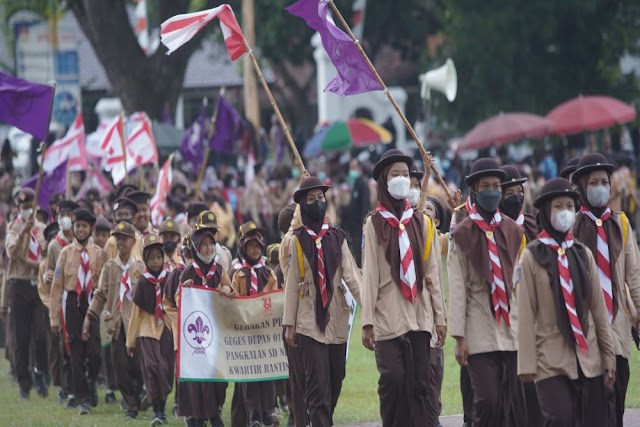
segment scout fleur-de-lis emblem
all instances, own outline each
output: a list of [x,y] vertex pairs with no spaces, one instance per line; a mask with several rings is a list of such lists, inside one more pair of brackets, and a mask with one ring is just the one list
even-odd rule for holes
[[200,315],[195,319],[195,322],[188,325],[188,333],[194,333],[193,340],[200,344],[206,339],[205,334],[208,335],[210,334],[210,330],[208,326],[204,325],[204,322]]

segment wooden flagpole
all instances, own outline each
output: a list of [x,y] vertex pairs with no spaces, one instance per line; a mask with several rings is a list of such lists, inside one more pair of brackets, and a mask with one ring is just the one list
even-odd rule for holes
[[[34,200],[32,206],[33,208],[32,217],[36,218],[35,217],[38,205],[38,201],[43,175],[43,170],[44,160],[46,156],[47,146],[46,139],[43,143],[42,155],[39,169],[35,192]],[[52,91],[51,104],[49,114],[49,118],[48,123],[50,123],[53,108],[53,104],[55,96],[56,83],[55,80],[52,84],[53,92]]]
[[71,175],[69,167],[70,163],[68,158],[66,161],[66,186],[65,197],[67,200],[71,200],[72,193],[71,188]]
[[[386,95],[401,118],[406,128],[411,135],[420,151],[423,158],[428,154],[411,125],[408,121],[377,71],[361,46],[359,41],[355,36],[347,23],[336,6],[333,0],[328,0],[331,8],[343,27],[356,46],[358,50],[365,60],[368,66],[382,87]],[[445,192],[448,202],[452,209],[456,207],[455,202],[444,181],[432,162],[431,169],[432,173]]]
[[124,112],[120,111],[120,123],[119,130],[121,141],[121,145],[123,156],[124,171],[125,175],[124,179],[124,183],[127,184],[129,183],[128,171],[127,166],[127,154],[125,137],[124,126]]
[[[210,155],[210,141],[215,132],[215,128],[217,119],[219,102],[216,103],[213,114],[208,124],[207,135],[203,162],[199,170],[196,182],[196,196],[200,196],[201,192],[201,186],[209,159]],[[219,97],[224,96],[226,89],[224,86],[220,88]]]
[[251,48],[245,40],[245,45],[248,51],[248,54],[252,61],[256,72],[266,93],[272,107],[276,115],[294,155],[296,163],[301,172],[301,175],[308,175],[308,172],[303,164],[302,159],[293,140],[289,129],[284,119],[260,68],[256,58]]

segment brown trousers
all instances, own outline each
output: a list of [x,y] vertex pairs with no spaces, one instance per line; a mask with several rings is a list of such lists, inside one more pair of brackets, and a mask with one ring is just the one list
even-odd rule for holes
[[623,427],[623,417],[625,408],[626,394],[630,376],[629,361],[622,356],[616,355],[616,377],[614,386],[612,390],[608,389],[606,391],[606,397],[608,405],[608,426]]
[[441,394],[444,371],[444,352],[443,348],[432,348],[430,350],[430,360],[429,367],[430,371],[429,376],[429,385],[427,389],[427,406],[428,404],[427,419],[428,425],[432,425],[437,426],[439,423],[439,417],[442,411]]
[[30,367],[30,347],[33,339],[35,357],[34,366],[40,372],[48,372],[47,349],[46,332],[44,328],[45,322],[45,307],[42,303],[38,294],[36,286],[32,286],[30,281],[11,279],[9,294],[10,312],[13,338],[15,343],[14,354],[14,360],[18,383],[22,391],[29,392],[32,386],[32,377]]
[[47,350],[49,366],[49,370],[51,377],[51,383],[53,386],[60,387],[62,386],[61,373],[61,357],[59,349],[60,345],[59,340],[60,334],[53,334],[50,325],[49,311],[45,306],[45,314],[46,318],[45,323],[45,327],[47,343]]
[[293,416],[295,421],[295,427],[304,427],[309,425],[309,417],[307,409],[306,396],[306,380],[299,340],[300,335],[296,335],[297,347],[289,347],[285,338],[284,343],[288,361],[289,371],[289,381],[291,396],[289,401],[290,417]]
[[[220,413],[220,409],[222,405],[218,399],[221,394],[226,392],[228,383],[210,382],[178,382],[177,386],[178,402],[178,415],[201,420],[217,417]],[[237,424],[233,423],[234,427]]]
[[542,427],[544,424],[544,422],[539,403],[535,383],[524,383],[523,388],[525,397],[527,416],[527,427]]
[[462,398],[463,406],[463,419],[464,423],[468,423],[470,426],[473,421],[473,388],[472,388],[468,370],[466,366],[460,366],[460,389]]
[[239,384],[242,395],[247,421],[261,421],[265,413],[272,414],[274,409],[275,393],[275,386],[274,381],[261,381],[257,382],[247,382]]
[[375,353],[377,367],[380,374],[378,385],[378,392],[380,400],[380,409],[383,427],[432,427],[427,422],[428,405],[427,400],[427,390],[429,382],[429,359],[431,334],[427,332],[412,331],[394,339],[376,342]]
[[159,340],[148,337],[137,337],[137,345],[139,348],[141,359],[142,374],[147,394],[152,403],[165,402],[173,387],[175,363],[175,356],[172,332],[165,326]]
[[535,385],[541,410],[544,420],[544,427],[606,427],[607,409],[607,404],[605,400],[605,388],[602,376],[591,378],[585,378],[580,371],[580,379],[572,380],[565,376],[557,376],[539,381]]
[[473,409],[474,427],[525,427],[527,423],[526,407],[522,385],[517,376],[517,352],[494,352],[475,354],[468,357],[468,370],[474,394]]
[[112,339],[110,347],[110,357],[115,386],[120,392],[124,401],[125,406],[125,410],[138,411],[138,398],[142,392],[143,386],[142,374],[140,368],[140,361],[139,350],[135,349],[133,358],[128,356],[126,345],[126,334],[122,323],[120,329]]
[[100,345],[99,326],[98,322],[91,322],[91,327],[89,333],[90,337],[88,341],[83,341],[81,335],[84,318],[88,309],[88,305],[84,292],[80,304],[78,304],[78,299],[75,292],[69,292],[67,296],[65,310],[65,322],[67,334],[67,340],[69,347],[71,368],[72,384],[71,388],[79,404],[88,403],[90,397],[91,387],[94,387],[100,367],[102,350]]

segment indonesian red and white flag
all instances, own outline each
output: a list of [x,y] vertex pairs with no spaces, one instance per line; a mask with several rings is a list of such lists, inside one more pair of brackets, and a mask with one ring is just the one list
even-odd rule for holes
[[43,166],[43,171],[47,173],[51,172],[63,163],[68,161],[68,170],[75,171],[87,170],[86,134],[85,133],[82,113],[78,112],[74,121],[64,137],[54,142],[46,151]]
[[166,212],[167,196],[170,190],[172,181],[172,169],[171,164],[174,156],[172,153],[163,166],[159,173],[157,185],[155,193],[150,202],[152,223],[158,226],[164,219]]
[[227,4],[223,4],[215,8],[198,12],[177,15],[167,20],[161,24],[161,42],[169,49],[167,55],[171,54],[184,44],[190,40],[201,30],[215,18],[219,19],[227,50],[232,61],[235,60],[244,54],[248,52],[244,36],[231,7]]
[[136,167],[158,162],[158,154],[156,142],[152,132],[152,127],[151,122],[145,113],[136,113],[135,117],[136,121],[134,126],[127,138],[126,146],[127,148],[127,161],[128,171]]

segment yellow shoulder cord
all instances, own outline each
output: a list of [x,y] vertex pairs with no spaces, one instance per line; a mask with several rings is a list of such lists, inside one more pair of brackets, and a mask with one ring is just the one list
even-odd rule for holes
[[425,247],[423,253],[423,261],[426,262],[430,254],[430,252],[435,233],[435,227],[431,219],[426,215],[424,215],[425,219],[427,223],[427,239],[425,243]]
[[527,243],[526,235],[523,234],[523,235],[520,248],[519,255],[521,255],[526,247]]
[[624,212],[620,212],[620,216],[623,235],[623,243],[625,247],[628,240],[629,225],[629,221],[628,218]]
[[303,253],[301,245],[298,238],[297,237],[295,238],[296,244],[296,249],[298,261],[299,272],[300,276],[300,280],[304,280],[305,275],[304,264]]

